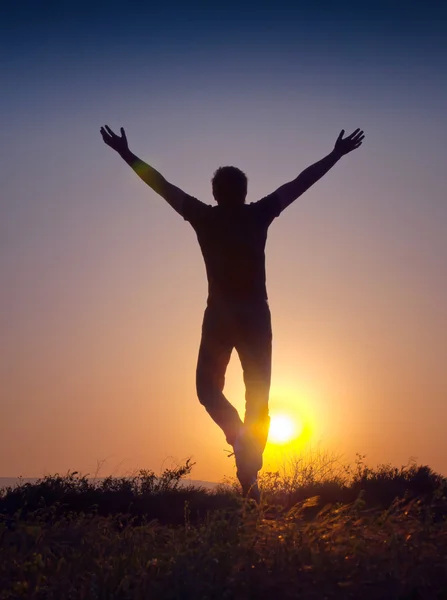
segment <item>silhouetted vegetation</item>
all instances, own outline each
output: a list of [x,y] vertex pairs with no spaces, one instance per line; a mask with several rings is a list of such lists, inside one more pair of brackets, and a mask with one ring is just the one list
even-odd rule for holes
[[263,499],[260,507],[239,497],[234,483],[229,482],[212,491],[183,484],[182,480],[194,467],[190,461],[157,477],[152,471],[142,471],[131,477],[92,481],[76,472],[45,477],[37,482],[0,490],[0,600],[23,598],[48,599],[199,599],[268,598],[276,594],[280,599],[303,598],[382,598],[445,598],[447,594],[447,480],[426,466],[409,465],[399,468],[383,464],[372,470],[359,454],[355,467],[344,467],[334,458],[322,455],[305,464],[299,459],[284,473],[265,473],[262,478]]
[[189,485],[180,485],[183,478],[191,472],[193,464],[188,460],[185,464],[173,469],[166,469],[161,476],[156,476],[154,472],[142,470],[132,477],[109,477],[96,481],[92,481],[76,472],[71,472],[64,476],[57,475],[45,477],[32,484],[28,483],[4,490],[0,497],[0,514],[9,517],[19,513],[21,519],[32,518],[36,512],[42,517],[52,518],[69,513],[80,513],[107,516],[117,515],[137,523],[144,519],[157,519],[161,524],[183,524],[185,501],[194,509],[194,518],[198,518],[209,510],[233,506],[237,501],[235,494],[223,491],[217,494],[210,494],[206,489]]

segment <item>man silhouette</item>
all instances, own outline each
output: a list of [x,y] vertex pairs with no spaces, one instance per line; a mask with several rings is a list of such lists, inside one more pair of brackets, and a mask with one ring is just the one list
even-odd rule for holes
[[[340,158],[360,146],[365,135],[359,128],[346,138],[342,129],[330,154],[306,169],[297,177],[255,203],[246,204],[247,176],[236,167],[219,167],[212,178],[212,192],[218,206],[208,205],[189,195],[165,179],[160,173],[133,154],[129,149],[125,131],[121,127],[121,136],[116,135],[107,125],[100,129],[104,142],[116,151],[144,182],[167,201],[195,230],[205,263],[208,282],[208,298],[203,321],[196,375],[196,384],[199,401],[224,432],[228,444],[233,447],[238,476],[244,495],[259,500],[257,480],[258,471],[262,468],[262,456],[267,440],[270,422],[268,405],[271,373],[272,335],[270,312],[267,298],[265,268],[265,249],[268,227],[279,214],[334,166]],[[236,409],[225,397],[223,393],[226,370],[234,347],[238,353],[241,363],[246,391],[245,417],[243,422]]]

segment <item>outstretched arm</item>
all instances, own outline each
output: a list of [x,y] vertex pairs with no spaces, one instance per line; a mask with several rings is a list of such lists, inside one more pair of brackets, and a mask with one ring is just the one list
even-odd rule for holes
[[300,173],[297,178],[290,182],[285,184],[276,190],[275,195],[279,197],[282,211],[290,204],[300,196],[332,168],[341,157],[355,149],[361,145],[364,138],[364,132],[357,128],[352,134],[343,139],[344,130],[342,130],[336,141],[334,148],[331,153],[319,161],[310,166]]
[[123,128],[120,129],[121,136],[116,135],[106,124],[105,127],[101,127],[100,131],[104,142],[116,151],[144,182],[151,187],[154,191],[165,199],[179,214],[183,216],[183,203],[187,194],[177,187],[169,182],[155,169],[140,159],[129,150],[126,134]]

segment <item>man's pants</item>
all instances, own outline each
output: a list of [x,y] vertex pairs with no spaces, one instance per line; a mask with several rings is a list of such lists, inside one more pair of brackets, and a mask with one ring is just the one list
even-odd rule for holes
[[266,300],[262,302],[224,306],[209,303],[205,311],[197,366],[196,379],[197,392],[199,400],[213,419],[223,430],[228,444],[233,445],[236,437],[240,431],[242,422],[236,409],[226,398],[223,393],[225,374],[233,348],[237,350],[241,362],[246,392],[245,397],[246,401],[244,425],[248,435],[254,439],[259,452],[262,466],[262,456],[267,440],[270,421],[268,404],[271,376],[272,335],[270,310]]

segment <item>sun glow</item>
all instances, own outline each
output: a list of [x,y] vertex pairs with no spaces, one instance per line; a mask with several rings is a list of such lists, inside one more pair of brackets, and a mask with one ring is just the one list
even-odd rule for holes
[[292,418],[283,414],[274,416],[271,419],[269,435],[269,440],[274,443],[279,444],[284,444],[299,436],[302,430],[302,426],[294,421]]

